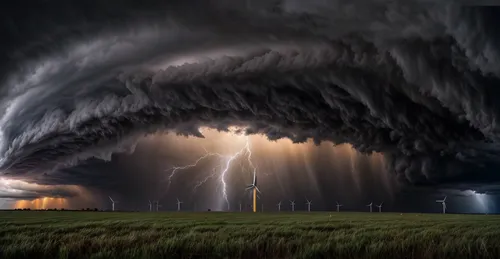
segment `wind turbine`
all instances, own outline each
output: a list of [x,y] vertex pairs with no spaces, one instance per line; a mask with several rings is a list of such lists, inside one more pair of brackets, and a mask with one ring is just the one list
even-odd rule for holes
[[281,201],[277,204],[278,207],[278,211],[281,211]]
[[149,211],[152,212],[152,204],[151,200],[148,200],[149,204]]
[[311,208],[312,201],[309,201],[306,197],[307,202],[306,203],[308,206],[308,212],[310,212],[310,208]]
[[344,205],[340,204],[337,200],[336,204],[337,210],[338,213],[340,211],[340,207]]
[[446,212],[446,207],[447,209],[446,205],[446,201],[445,203],[447,196],[445,196],[443,200],[436,200],[437,203],[441,203],[442,205],[443,210],[443,214],[447,213]]
[[372,208],[373,202],[372,202],[369,204],[365,206],[370,207],[370,212],[372,212]]
[[242,212],[242,204],[240,200],[239,205],[239,211]]
[[109,196],[108,196],[111,201],[112,205],[112,211],[115,211],[115,203],[118,203],[116,202]]
[[253,191],[253,212],[257,212],[257,192],[261,193],[257,186],[257,178],[256,173],[254,170],[253,180],[252,184],[248,185],[246,189],[247,190]]
[[295,202],[290,200],[291,208],[293,213],[295,206]]
[[379,209],[379,214],[382,210],[383,201],[380,205],[376,205]]
[[178,209],[176,210],[180,211],[181,209],[181,204],[184,203],[177,198],[177,207]]
[[160,206],[158,199],[156,202],[155,200],[156,206],[156,211],[158,212],[159,211],[159,207],[161,207],[161,204]]

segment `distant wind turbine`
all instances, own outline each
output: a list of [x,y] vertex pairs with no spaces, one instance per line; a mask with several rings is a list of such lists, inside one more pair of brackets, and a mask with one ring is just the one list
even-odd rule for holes
[[281,211],[281,201],[277,204],[278,207],[278,211]]
[[152,212],[152,204],[151,200],[148,200],[149,204],[148,202],[149,206],[149,211]]
[[308,212],[310,212],[312,201],[309,201],[306,197],[307,202],[306,203],[308,206]]
[[242,212],[242,204],[240,200],[239,205],[239,211]]
[[340,204],[337,200],[336,204],[337,210],[338,213],[340,211],[340,207],[344,205]]
[[447,209],[446,205],[446,201],[445,203],[447,196],[445,196],[443,200],[436,200],[437,203],[441,203],[442,204],[443,214],[447,213],[446,212],[446,207]]
[[293,213],[295,206],[295,202],[291,200],[290,199],[290,203],[292,211]]
[[159,207],[161,207],[161,206],[158,200],[156,202],[155,200],[156,206],[156,211],[158,212],[159,211]]
[[254,170],[253,180],[252,184],[251,184],[247,186],[246,190],[249,190],[253,192],[253,212],[257,212],[257,192],[260,193],[261,193],[257,186],[257,178],[256,173]]
[[372,208],[373,202],[369,203],[371,204],[365,205],[370,208],[370,212],[372,212]]
[[379,214],[382,210],[383,201],[380,205],[376,205],[379,209]]
[[117,203],[117,201],[115,201],[109,196],[108,196],[111,201],[112,205],[112,211],[115,211],[115,203]]
[[177,198],[177,205],[178,209],[176,210],[180,211],[181,209],[181,204],[184,203]]

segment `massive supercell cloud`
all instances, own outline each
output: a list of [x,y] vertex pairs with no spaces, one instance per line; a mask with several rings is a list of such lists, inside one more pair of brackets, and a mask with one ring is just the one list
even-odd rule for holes
[[[500,12],[499,8],[464,6],[448,1],[323,1],[317,0],[247,1],[157,1],[147,6],[127,2],[69,1],[26,9],[11,7],[2,16],[1,100],[1,169],[10,175],[21,176],[35,172],[45,172],[73,165],[92,157],[108,159],[112,153],[132,149],[137,138],[145,134],[164,131],[203,137],[198,128],[204,126],[224,130],[231,126],[241,126],[247,134],[265,134],[270,139],[289,138],[298,143],[311,139],[317,142],[349,143],[362,152],[381,152],[386,158],[388,169],[402,181],[420,184],[470,180],[497,166],[500,136],[499,119],[500,36],[495,28]],[[499,180],[494,173],[479,181]]]

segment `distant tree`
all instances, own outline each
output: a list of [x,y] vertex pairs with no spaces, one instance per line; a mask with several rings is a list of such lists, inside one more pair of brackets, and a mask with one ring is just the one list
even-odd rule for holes
[[212,209],[208,209],[209,213],[211,210]]
[[99,211],[98,208],[94,208],[94,211]]
[[62,211],[63,211],[66,209],[64,208],[59,209]]

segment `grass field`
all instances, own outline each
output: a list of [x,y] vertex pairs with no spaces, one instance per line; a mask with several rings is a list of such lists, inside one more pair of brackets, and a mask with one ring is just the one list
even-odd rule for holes
[[485,215],[463,215],[368,213],[220,213],[213,212],[199,213],[117,213],[95,212],[39,212],[5,211],[0,213],[0,258],[274,258],[500,258],[500,217]]

